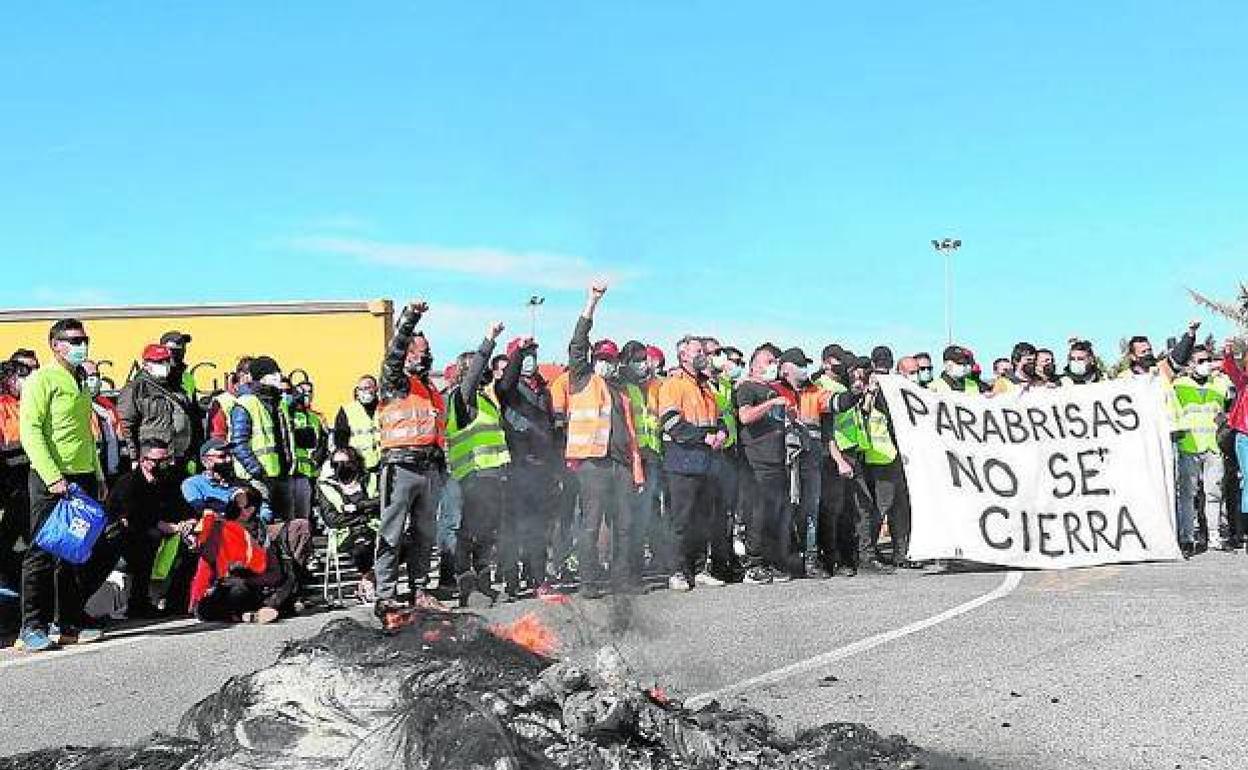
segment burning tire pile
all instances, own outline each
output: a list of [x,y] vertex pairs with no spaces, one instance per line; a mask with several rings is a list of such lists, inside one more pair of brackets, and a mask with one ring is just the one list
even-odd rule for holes
[[219,691],[190,709],[181,721],[180,737],[156,736],[135,747],[49,750],[0,759],[0,770],[175,770],[294,770],[471,769],[510,770],[652,768],[656,770],[742,768],[801,770],[907,770],[922,766],[923,752],[900,737],[883,737],[858,724],[833,724],[787,736],[759,711],[713,704],[693,712],[635,681],[613,647],[599,651],[593,666],[580,667],[532,652],[548,641],[533,617],[505,627],[490,627],[474,616],[430,611],[414,615],[409,625],[389,635],[346,618],[332,622],[317,636],[289,645],[272,667],[228,681]]

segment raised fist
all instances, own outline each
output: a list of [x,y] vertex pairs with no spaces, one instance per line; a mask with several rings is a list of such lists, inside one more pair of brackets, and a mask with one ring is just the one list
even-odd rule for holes
[[409,304],[409,308],[414,312],[422,315],[428,312],[429,308],[429,304],[424,300],[415,300]]
[[604,296],[608,289],[608,283],[603,280],[597,280],[590,284],[590,296],[594,299],[599,299]]
[[524,335],[519,338],[518,343],[518,348],[521,350],[529,350],[535,347],[536,345],[534,338],[530,335]]
[[488,339],[497,339],[504,330],[506,326],[500,321],[496,321],[491,324],[487,332]]
[[1195,319],[1191,321],[1190,320],[1188,328],[1193,334],[1199,329],[1202,324],[1201,320]]

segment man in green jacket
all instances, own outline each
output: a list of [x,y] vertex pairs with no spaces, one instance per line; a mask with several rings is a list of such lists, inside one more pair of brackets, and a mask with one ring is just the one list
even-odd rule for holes
[[29,479],[31,542],[23,562],[22,601],[23,627],[15,648],[37,653],[56,647],[47,633],[54,619],[60,623],[60,645],[99,640],[99,629],[83,629],[85,597],[79,591],[79,569],[32,543],[58,501],[68,493],[70,484],[75,484],[87,494],[99,500],[105,495],[103,475],[93,433],[91,397],[86,388],[82,363],[87,360],[89,339],[81,322],[75,319],[65,319],[55,322],[49,331],[49,345],[55,360],[31,374],[24,384],[20,410],[21,444],[31,463]]

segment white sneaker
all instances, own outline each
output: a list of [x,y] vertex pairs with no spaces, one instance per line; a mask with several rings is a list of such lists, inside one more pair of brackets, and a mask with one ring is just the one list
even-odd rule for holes
[[671,590],[686,592],[690,591],[693,587],[685,577],[684,575],[676,574],[669,577],[668,585]]
[[721,588],[725,586],[726,582],[719,579],[707,572],[699,572],[695,577],[695,583],[699,586],[715,588]]

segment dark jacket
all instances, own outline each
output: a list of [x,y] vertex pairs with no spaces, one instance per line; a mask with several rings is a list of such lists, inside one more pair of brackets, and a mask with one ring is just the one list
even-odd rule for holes
[[196,410],[182,390],[169,387],[153,379],[145,372],[140,372],[137,377],[125,385],[118,395],[117,408],[120,421],[121,438],[132,458],[139,458],[139,444],[146,439],[160,439],[168,444],[172,456],[180,460],[192,457],[202,441],[202,432]]
[[525,351],[518,349],[509,354],[506,369],[494,387],[504,408],[505,425],[509,447],[514,460],[535,463],[552,463],[558,459],[554,434],[554,422],[552,402],[549,390],[538,373],[530,380],[522,379],[520,371]]

